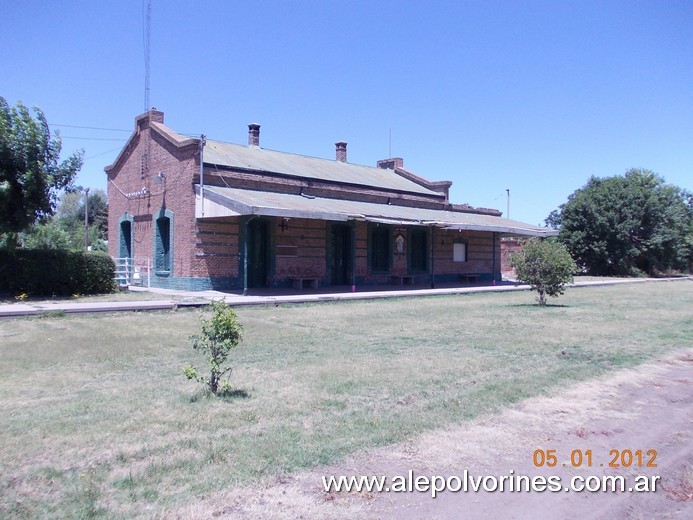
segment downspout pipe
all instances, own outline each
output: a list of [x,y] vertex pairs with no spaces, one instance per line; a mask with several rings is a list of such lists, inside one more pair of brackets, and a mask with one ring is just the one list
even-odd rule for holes
[[201,212],[201,217],[205,217],[204,210],[204,173],[203,150],[206,143],[206,135],[201,133],[199,144],[199,157],[200,163],[199,180],[200,184]]

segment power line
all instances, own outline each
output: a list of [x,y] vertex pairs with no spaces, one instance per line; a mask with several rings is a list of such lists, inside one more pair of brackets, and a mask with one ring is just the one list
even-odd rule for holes
[[88,160],[104,155],[117,151],[121,150],[121,148],[120,147],[100,153],[93,155],[84,158],[85,161]]
[[127,139],[121,138],[102,138],[90,137],[68,136],[60,136],[61,139],[76,139],[83,140],[106,141],[121,141],[119,142],[127,141]]
[[126,132],[132,132],[132,130],[118,129],[98,127],[82,126],[75,125],[59,124],[49,124],[49,126],[61,127],[70,128],[80,129],[95,130],[109,131]]

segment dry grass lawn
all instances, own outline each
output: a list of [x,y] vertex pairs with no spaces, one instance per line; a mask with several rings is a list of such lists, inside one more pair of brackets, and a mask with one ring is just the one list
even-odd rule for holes
[[196,385],[185,380],[180,369],[189,362],[200,364],[186,339],[199,328],[199,311],[0,320],[0,517],[107,518],[166,517],[167,512],[234,487],[272,482],[287,472],[334,463],[361,449],[388,445],[439,428],[457,424],[531,396],[548,395],[569,382],[593,378],[615,368],[633,366],[659,355],[693,345],[693,283],[684,281],[572,289],[546,309],[535,306],[532,293],[487,294],[243,309],[237,310],[247,338],[233,355],[232,382],[240,395],[227,399],[205,398]]

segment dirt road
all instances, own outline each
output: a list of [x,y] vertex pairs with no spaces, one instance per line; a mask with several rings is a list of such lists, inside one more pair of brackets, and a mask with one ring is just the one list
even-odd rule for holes
[[[623,475],[630,484],[636,475],[660,476],[655,493],[560,492],[495,492],[443,493],[433,500],[428,493],[399,493],[379,494],[370,505],[369,512],[374,518],[427,519],[479,518],[530,519],[644,519],[693,518],[693,356],[686,354],[641,369],[635,372],[621,373],[611,380],[577,385],[559,397],[530,400],[504,413],[500,417],[483,420],[467,428],[429,437],[415,447],[413,459],[393,464],[392,473],[416,466],[422,474],[460,475],[465,468],[473,475],[508,475],[511,469],[516,474],[535,476],[560,475],[563,486],[574,476]],[[535,467],[533,456],[536,449],[555,450],[558,464],[554,467]],[[648,465],[648,450],[656,450],[656,467],[637,467],[637,459],[628,468],[629,457],[625,450],[643,450],[643,465]],[[608,467],[616,456],[621,468]],[[587,450],[592,454],[592,467],[587,467]],[[582,456],[580,468],[572,467]],[[431,452],[424,447],[439,444]]]
[[[291,475],[264,489],[244,489],[210,499],[175,512],[182,517],[255,518],[462,519],[693,519],[693,353],[691,349],[635,369],[612,373],[598,380],[571,386],[553,397],[530,399],[501,413],[481,418],[457,428],[429,433],[412,442],[357,455],[339,466]],[[433,499],[430,492],[381,493],[369,492],[325,492],[322,487],[322,475],[369,475],[406,476],[410,470],[417,476],[463,476],[465,469],[472,477],[513,475],[542,476],[561,476],[561,492],[443,492]],[[630,487],[637,475],[659,476],[655,492],[565,492],[563,487],[575,476],[622,475]],[[536,450],[556,455],[556,467],[536,467],[533,457]],[[608,467],[615,455],[611,450],[619,450],[619,463],[628,462],[628,449],[635,457],[629,467]],[[656,467],[639,467],[636,450],[642,450],[643,466],[650,462],[656,463]],[[591,464],[588,468],[587,450],[591,450]],[[581,453],[583,463],[574,467]]]

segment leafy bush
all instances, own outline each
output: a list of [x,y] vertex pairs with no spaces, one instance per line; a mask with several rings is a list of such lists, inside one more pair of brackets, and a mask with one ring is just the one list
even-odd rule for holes
[[57,250],[19,250],[0,250],[0,292],[12,294],[43,295],[53,295],[60,296],[78,294],[97,294],[110,293],[115,290],[115,264],[108,254],[100,252],[80,252]]
[[[238,323],[236,313],[222,301],[213,301],[210,305],[212,312],[211,319],[201,319],[201,334],[190,336],[193,349],[204,355],[208,362],[210,373],[209,377],[200,376],[196,367],[191,365],[184,368],[183,373],[189,380],[193,379],[207,386],[209,391],[216,395],[223,394],[230,391],[228,380],[232,367],[224,366],[231,350],[236,347],[242,338],[243,327]],[[221,378],[228,373],[226,381],[220,386]]]
[[511,264],[519,281],[530,285],[532,289],[538,292],[538,305],[546,305],[546,295],[556,297],[564,292],[564,284],[573,282],[573,273],[577,272],[577,267],[565,246],[553,239],[542,240],[537,238],[532,238],[525,243],[521,251],[511,255]]
[[85,263],[85,269],[83,273],[83,282],[82,286],[78,292],[81,294],[88,294],[109,293],[114,292],[116,287],[115,278],[115,265],[112,258],[107,253],[95,251],[88,253],[81,253]]

